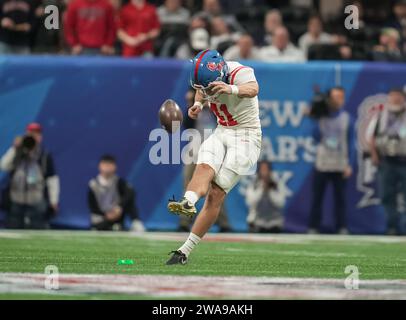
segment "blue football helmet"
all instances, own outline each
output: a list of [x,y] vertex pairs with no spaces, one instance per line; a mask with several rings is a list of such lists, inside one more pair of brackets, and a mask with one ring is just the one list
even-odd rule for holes
[[205,50],[198,53],[192,60],[192,64],[190,74],[190,83],[193,88],[198,89],[206,89],[210,83],[216,81],[220,81],[227,82],[228,75],[229,71],[228,67],[223,57],[218,51],[214,50]]

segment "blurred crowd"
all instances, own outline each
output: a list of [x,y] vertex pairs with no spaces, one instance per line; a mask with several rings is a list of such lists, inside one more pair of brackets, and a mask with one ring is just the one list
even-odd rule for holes
[[[0,54],[15,54],[42,53],[84,55],[121,55],[126,57],[153,56],[186,59],[193,57],[197,52],[208,48],[217,49],[228,60],[248,59],[269,62],[300,62],[308,60],[347,60],[404,61],[406,49],[406,0],[378,1],[314,0],[133,0],[0,0]],[[348,5],[356,5],[359,13],[359,29],[346,29],[344,8]],[[47,29],[45,21],[50,12],[44,9],[51,4],[59,9],[59,29]]]

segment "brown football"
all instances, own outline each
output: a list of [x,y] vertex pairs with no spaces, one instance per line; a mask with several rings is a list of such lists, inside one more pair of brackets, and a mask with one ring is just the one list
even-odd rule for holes
[[171,99],[167,99],[162,105],[159,110],[159,118],[162,129],[163,127],[167,132],[172,133],[176,132],[180,127],[182,123],[183,119],[183,115],[182,111],[175,101]]

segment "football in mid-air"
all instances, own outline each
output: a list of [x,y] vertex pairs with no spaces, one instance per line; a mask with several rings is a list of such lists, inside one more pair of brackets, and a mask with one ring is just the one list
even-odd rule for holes
[[172,133],[176,132],[180,127],[182,123],[183,119],[183,115],[182,111],[175,101],[171,99],[167,99],[162,105],[159,110],[159,118],[162,129],[163,127],[167,132]]

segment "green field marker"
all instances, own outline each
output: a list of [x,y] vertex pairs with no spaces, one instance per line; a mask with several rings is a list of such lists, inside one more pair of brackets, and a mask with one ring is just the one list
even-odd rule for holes
[[134,263],[134,261],[130,259],[120,259],[117,264],[120,265],[133,265]]

